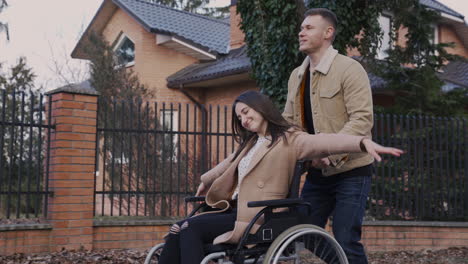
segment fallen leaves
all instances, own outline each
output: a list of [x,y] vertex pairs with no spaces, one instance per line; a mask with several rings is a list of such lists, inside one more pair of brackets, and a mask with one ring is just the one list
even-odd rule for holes
[[[0,256],[0,263],[9,264],[93,264],[101,263],[104,264],[139,264],[144,262],[147,252],[148,251],[129,249],[112,249],[108,250],[96,250],[92,251],[82,250],[77,251],[71,250],[65,250],[58,252],[35,254],[25,254],[19,253],[7,256]],[[372,264],[468,264],[468,247],[452,248],[433,251],[432,250],[410,251],[380,252],[374,252],[369,254],[369,263]]]

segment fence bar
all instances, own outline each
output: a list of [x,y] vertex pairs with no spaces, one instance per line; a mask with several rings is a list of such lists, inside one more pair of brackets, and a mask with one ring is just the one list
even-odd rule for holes
[[[166,216],[166,212],[165,207],[166,203],[165,190],[164,188],[165,184],[165,163],[166,153],[164,143],[165,145],[165,137],[163,134],[161,144],[161,149],[163,150],[161,156],[162,156],[161,167],[161,185],[160,183],[161,189],[161,216]],[[162,115],[162,131],[166,131],[166,117],[165,113],[166,109],[166,105],[164,102],[162,105],[161,117]]]
[[[158,140],[157,142],[158,135],[156,132],[159,125],[157,122],[157,118],[154,118],[154,124],[153,122],[154,127],[153,138],[154,138],[153,159],[153,170],[152,177],[154,181],[153,186],[153,200],[154,204],[153,204],[151,209],[152,213],[151,216],[155,216],[156,214],[156,207],[157,201],[156,197],[157,179],[158,179],[157,172],[158,167],[157,166],[157,148],[158,150],[157,144]],[[156,101],[154,104],[154,111],[156,117],[158,114],[158,104]]]
[[[107,150],[107,143],[108,133],[103,133],[103,168],[106,168],[108,151]],[[106,189],[106,169],[103,169],[102,174],[102,191],[104,192]],[[104,129],[107,128],[107,114],[111,111],[106,111],[108,109],[110,109],[110,107],[106,107],[105,111],[104,110],[104,120],[102,120],[104,124]],[[104,215],[105,200],[105,196],[103,193],[101,196],[102,203],[101,208],[102,206],[101,215]]]
[[[129,155],[128,176],[127,197],[127,215],[131,215],[131,196],[132,176],[133,170],[132,172],[133,156],[133,134],[134,133],[130,132],[128,133],[129,139],[129,152],[128,150]],[[129,112],[128,123],[127,121],[128,128],[132,128],[133,127],[132,120],[134,108],[134,104],[132,100],[130,100],[129,103]]]
[[[179,160],[177,163],[177,185],[180,189],[181,183],[181,140],[180,133],[177,133],[177,158],[178,156]],[[181,129],[181,105],[182,104],[178,103],[177,120],[177,130]],[[180,205],[180,194],[178,194],[177,197],[177,216],[180,216],[180,209],[179,211]]]
[[[29,138],[29,142],[28,149],[29,147],[27,173],[26,171],[27,177],[27,181],[26,185],[27,185],[26,207],[26,213],[25,217],[29,219],[29,208],[31,208],[31,172],[33,171],[32,167],[33,161],[33,128],[32,124],[34,121],[34,107],[29,107],[29,132],[28,136]],[[34,104],[34,95],[31,91],[30,94],[30,105],[33,106]],[[2,169],[2,165],[0,165],[0,169]],[[3,150],[3,144],[1,144],[2,148]],[[1,186],[1,181],[0,184]]]
[[[119,191],[121,191],[124,189],[123,186],[123,174],[124,176],[123,170],[124,172],[123,167],[124,161],[127,157],[124,155],[125,149],[125,142],[123,138],[124,138],[126,133],[122,132],[118,134],[121,136],[120,143],[120,161],[121,159],[120,168],[119,187]],[[120,126],[122,129],[125,128],[125,118],[126,108],[125,101],[121,100],[121,117]],[[119,209],[118,207],[120,217],[122,215],[123,199],[123,195],[121,192],[119,195]]]
[[17,199],[16,214],[16,218],[20,218],[20,208],[21,194],[20,194],[22,187],[22,180],[23,176],[22,172],[23,156],[23,147],[24,139],[23,135],[24,131],[24,126],[25,104],[25,96],[24,92],[21,92],[21,105],[20,124],[21,122],[20,129],[20,138],[18,166],[18,176],[17,189],[17,193],[16,197]]
[[228,120],[227,111],[227,106],[224,106],[224,133],[226,133],[224,136],[224,155],[223,160],[226,159],[227,155],[228,155],[227,151],[227,124]]
[[[97,190],[97,174],[99,167],[99,160],[100,154],[99,139],[100,133],[98,129],[96,129],[96,133],[95,144],[96,144],[95,151],[95,155],[94,174],[95,174],[94,179],[94,187],[95,191],[93,194],[93,217],[97,216],[96,215],[96,204],[97,198],[96,200]],[[96,128],[100,127],[99,126],[99,115],[101,108],[101,101],[103,100],[98,97],[97,104],[97,109]]]
[[[148,187],[149,183],[148,181],[149,175],[148,166],[144,166],[144,214],[142,215],[147,215],[147,210],[149,205],[151,204],[148,198]],[[150,156],[149,153],[149,148],[150,144],[149,133],[145,133],[147,134],[144,134],[145,138],[145,146],[148,146],[144,148],[145,156],[145,162],[148,162]],[[149,114],[150,116],[149,109],[149,102],[146,102],[145,107],[145,118],[145,129],[148,130],[149,128]]]
[[[197,143],[197,138],[195,134],[193,137],[193,164],[194,164],[193,168],[194,168],[193,175],[195,178],[198,174],[198,163],[195,158],[197,154],[197,146],[196,141]],[[194,105],[193,108],[193,131],[197,131],[197,109]],[[196,190],[196,183],[197,182],[193,181],[193,186],[192,190]]]
[[172,175],[173,167],[173,152],[174,152],[173,148],[173,144],[174,140],[173,141],[174,134],[172,133],[173,129],[173,111],[174,111],[173,107],[173,103],[170,103],[170,117],[169,126],[170,124],[169,131],[172,132],[168,135],[170,135],[169,158],[169,192],[171,193],[169,197],[169,215],[172,215],[172,195],[173,179]]
[[[139,148],[142,146],[141,141],[141,134],[135,134],[136,138],[137,146],[138,149],[136,155],[136,176],[135,174],[136,180],[136,189],[138,193],[136,195],[136,205],[135,207],[137,217],[139,213],[139,196],[141,172],[140,163],[141,165],[141,152]],[[142,127],[141,122],[142,119],[141,114],[141,102],[139,99],[137,102],[137,127],[140,131]]]
[[[4,122],[6,121],[6,91],[2,89],[2,122],[0,128],[0,144],[1,148],[0,151],[1,157],[5,156],[4,155],[4,142],[5,130],[5,126]],[[6,186],[4,183],[4,176],[5,178],[4,169],[3,158],[0,158],[0,191],[4,191],[4,186]],[[2,203],[2,197],[0,194],[0,203]]]
[[[11,204],[12,190],[12,173],[14,163],[15,165],[14,152],[14,148],[13,148],[15,140],[15,133],[14,126],[11,126],[10,131],[10,137],[9,160],[10,164],[8,174],[8,184],[7,205],[7,211],[6,218],[9,219],[10,217]],[[13,91],[12,96],[12,110],[11,117],[13,123],[15,118],[16,102],[16,93],[17,92]]]
[[[43,95],[40,95],[39,106],[39,132],[37,158],[38,162],[42,160],[41,156],[42,144],[42,123],[43,117],[42,119],[43,99]],[[36,192],[37,194],[40,190],[41,170],[38,169],[36,173]],[[36,196],[35,211],[35,217],[38,217],[39,213],[40,199],[41,201],[40,197]],[[49,101],[51,101],[51,97],[50,95],[49,97]],[[49,102],[49,107],[51,107],[51,102]],[[46,213],[48,212],[43,212]]]
[[[115,137],[115,133],[112,133],[111,136],[112,145],[111,147],[112,151],[111,158],[111,167],[110,180],[111,184],[110,188],[112,192],[110,195],[110,200],[111,206],[110,211],[110,215],[113,216],[114,202],[114,197],[113,193],[115,190],[114,184],[115,180],[115,148],[116,142]],[[112,115],[112,122],[111,126],[115,128],[116,124],[116,112],[117,114],[116,107],[116,100],[114,99],[112,103],[113,114]]]

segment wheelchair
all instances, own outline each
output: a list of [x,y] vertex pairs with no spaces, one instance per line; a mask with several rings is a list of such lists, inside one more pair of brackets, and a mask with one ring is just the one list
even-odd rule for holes
[[[326,230],[310,224],[311,206],[298,197],[301,176],[305,171],[304,161],[298,161],[295,166],[294,176],[286,199],[254,201],[248,203],[248,207],[264,207],[251,221],[238,244],[220,244],[216,245],[210,244],[204,245],[205,257],[200,264],[216,263],[221,264],[253,264],[257,263],[270,264],[280,263],[285,264],[320,264],[324,263],[335,264],[348,264],[347,258],[343,250],[336,240]],[[164,242],[151,248],[145,260],[144,264],[156,264],[164,246]],[[192,216],[206,205],[203,197],[186,197],[185,202],[200,202],[188,216]],[[264,217],[264,222],[254,234],[249,233],[254,224],[260,217]]]

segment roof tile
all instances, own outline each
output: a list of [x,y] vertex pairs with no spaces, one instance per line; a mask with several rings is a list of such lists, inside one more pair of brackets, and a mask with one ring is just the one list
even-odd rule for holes
[[172,35],[206,48],[208,52],[214,51],[220,54],[226,54],[229,48],[230,26],[225,21],[174,9],[163,5],[158,4],[145,0],[112,0],[119,6],[127,11],[142,23],[146,27],[155,32],[163,33]]
[[420,2],[421,4],[434,9],[441,12],[463,19],[464,17],[463,15],[457,12],[443,4],[435,0],[420,0]]

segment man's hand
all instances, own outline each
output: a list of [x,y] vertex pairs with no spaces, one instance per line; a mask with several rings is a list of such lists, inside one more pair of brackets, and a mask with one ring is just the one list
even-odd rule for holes
[[208,187],[207,189],[203,182],[201,182],[199,186],[195,195],[196,196],[205,196],[208,190]]
[[329,165],[330,167],[330,162],[328,158],[326,156],[325,158],[319,159],[312,159],[312,166],[319,169],[323,169],[328,167]]

